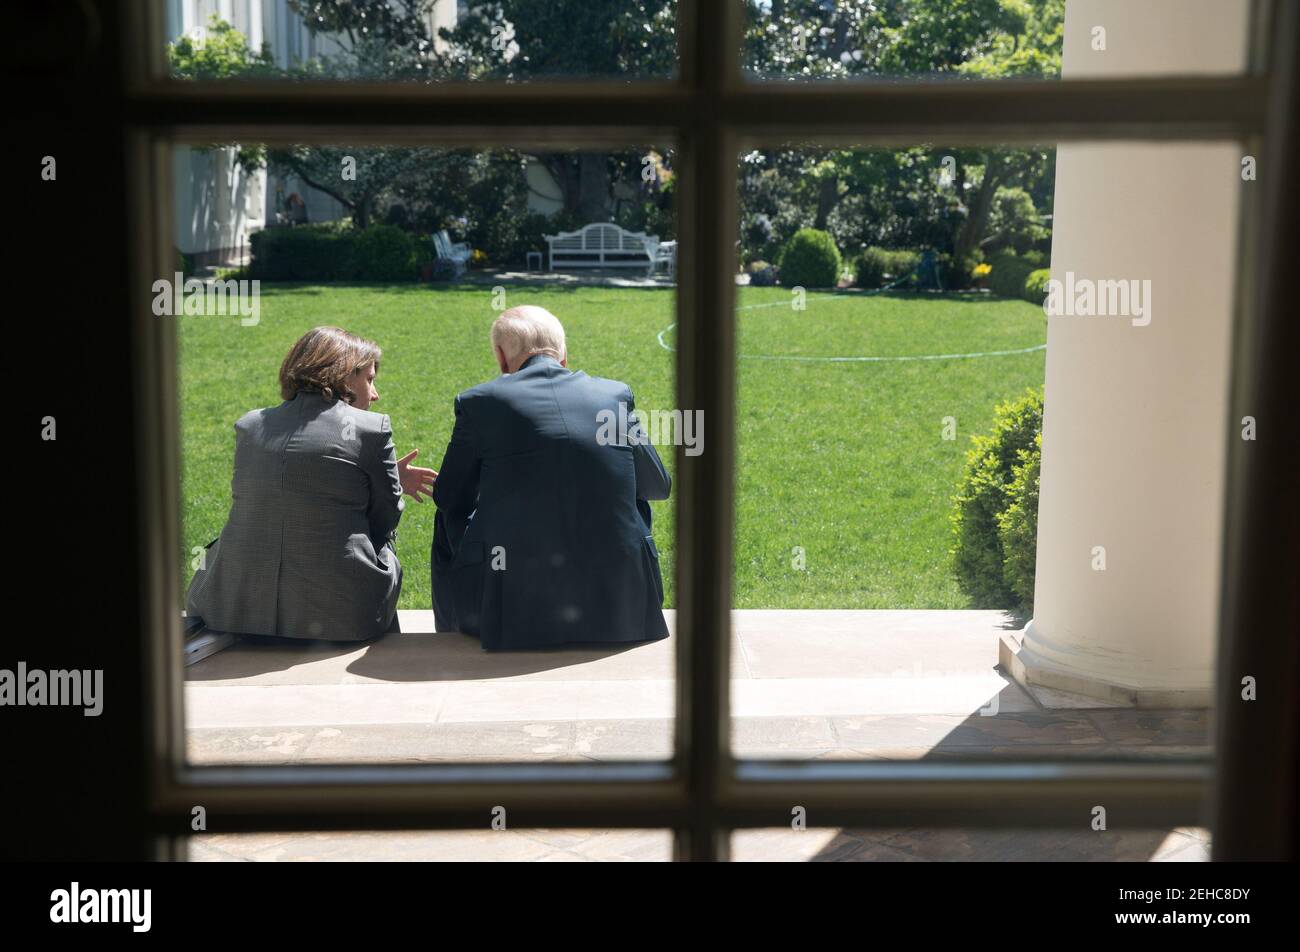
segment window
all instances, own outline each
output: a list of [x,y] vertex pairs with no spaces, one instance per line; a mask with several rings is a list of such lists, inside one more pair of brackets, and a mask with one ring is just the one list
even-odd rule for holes
[[[745,3],[678,3],[676,15],[678,78],[616,84],[458,82],[420,84],[318,84],[167,79],[157,56],[161,5],[135,33],[134,61],[143,67],[130,88],[129,172],[139,250],[135,288],[171,271],[168,210],[154,201],[177,129],[190,141],[365,140],[441,147],[563,147],[670,141],[679,152],[676,363],[680,407],[701,411],[709,422],[709,452],[697,457],[677,454],[676,719],[672,760],[587,764],[432,764],[310,767],[185,767],[180,700],[178,580],[173,540],[178,539],[178,390],[175,327],[154,317],[142,290],[134,330],[139,356],[138,398],[153,413],[137,415],[149,571],[144,588],[151,652],[152,817],[160,836],[184,836],[194,802],[222,815],[225,830],[479,829],[504,804],[514,827],[672,829],[676,860],[715,860],[727,857],[730,831],[788,824],[792,807],[802,807],[817,826],[1063,827],[1096,802],[1107,803],[1113,822],[1136,828],[1196,827],[1213,780],[1219,784],[1218,818],[1238,824],[1227,832],[1233,848],[1249,831],[1240,772],[1222,772],[1268,753],[1242,743],[1273,708],[1223,709],[1219,736],[1221,771],[1216,777],[1208,759],[1027,762],[739,760],[732,755],[730,662],[737,454],[736,158],[774,141],[881,147],[918,143],[1244,140],[1253,155],[1293,137],[1283,62],[1268,63],[1262,40],[1294,31],[1295,10],[1258,5],[1247,70],[1195,77],[1010,80],[1003,83],[837,82],[832,93],[816,84],[744,78],[741,57]],[[1287,565],[1262,509],[1269,490],[1277,491],[1275,448],[1243,458],[1242,444],[1225,438],[1231,475],[1218,700],[1232,698],[1240,672],[1263,671],[1280,652],[1283,604],[1267,594]],[[1271,250],[1249,241],[1237,298],[1233,401],[1281,411],[1282,388],[1268,372],[1279,358],[1255,342],[1277,332],[1280,279],[1269,268]],[[1254,235],[1261,200],[1253,190],[1243,193],[1244,233]]]

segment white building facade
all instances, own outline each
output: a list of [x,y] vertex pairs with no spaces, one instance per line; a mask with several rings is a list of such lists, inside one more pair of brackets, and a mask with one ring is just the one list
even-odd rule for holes
[[[279,175],[266,169],[249,172],[238,166],[235,147],[203,149],[177,145],[173,152],[173,227],[177,248],[192,257],[196,266],[247,262],[250,234],[276,222],[276,214],[285,210],[285,201],[295,193],[303,199],[306,221],[332,221],[349,214],[341,203],[290,176]],[[186,35],[203,39],[212,15],[229,23],[246,37],[251,50],[269,49],[277,66],[287,68],[319,56],[343,52],[346,39],[311,32],[285,0],[166,0],[165,27],[170,41]],[[454,28],[458,13],[458,0],[435,0],[430,10],[430,30],[436,38],[438,28]]]

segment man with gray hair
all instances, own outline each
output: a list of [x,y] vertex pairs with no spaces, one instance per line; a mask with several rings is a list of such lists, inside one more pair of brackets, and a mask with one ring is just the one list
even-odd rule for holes
[[455,425],[432,495],[437,507],[431,564],[434,609],[437,631],[458,631],[478,637],[485,650],[512,650],[586,643],[614,644],[662,639],[668,634],[662,611],[663,589],[658,553],[652,536],[649,500],[666,500],[672,484],[654,448],[634,429],[610,439],[602,418],[626,419],[635,407],[631,390],[623,383],[569,370],[564,330],[557,318],[544,308],[525,304],[503,312],[491,327],[491,345],[502,376],[461,393],[455,400]]

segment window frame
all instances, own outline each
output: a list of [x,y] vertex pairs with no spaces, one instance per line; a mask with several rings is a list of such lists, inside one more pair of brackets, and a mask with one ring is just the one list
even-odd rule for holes
[[[1211,760],[1082,762],[1063,761],[821,762],[734,759],[730,751],[729,675],[736,386],[734,257],[737,157],[743,148],[794,138],[828,144],[895,145],[931,141],[1004,144],[1106,140],[1239,139],[1257,151],[1293,137],[1294,69],[1269,72],[1260,54],[1241,75],[1142,79],[948,82],[909,80],[818,84],[751,80],[740,72],[741,3],[679,1],[679,75],[673,80],[637,82],[454,83],[435,86],[181,82],[165,77],[160,4],[137,4],[124,32],[128,237],[133,254],[133,343],[145,657],[148,817],[162,856],[182,857],[193,805],[202,803],[223,831],[431,829],[483,829],[495,804],[508,807],[511,827],[655,828],[672,830],[676,860],[726,860],[732,829],[786,825],[796,803],[819,825],[1073,827],[1092,804],[1105,803],[1113,826],[1203,825],[1213,786],[1217,814],[1247,825],[1263,821],[1244,808],[1244,779],[1215,773]],[[264,141],[368,139],[486,147],[530,143],[576,147],[647,142],[677,148],[679,244],[676,372],[679,404],[706,413],[713,435],[707,456],[677,455],[677,608],[674,755],[665,762],[201,767],[185,763],[180,622],[175,546],[179,534],[179,425],[175,325],[152,316],[147,292],[156,274],[171,273],[171,143],[235,139]],[[1259,226],[1260,199],[1253,188],[1243,193],[1235,359],[1237,387],[1282,350],[1265,348],[1246,367],[1242,341],[1278,331],[1282,286],[1257,299],[1270,260],[1267,247],[1248,239]],[[1225,586],[1221,657],[1277,658],[1279,639],[1259,622],[1284,619],[1285,605],[1240,607],[1255,581],[1226,567]],[[1252,544],[1242,519],[1265,476],[1249,469],[1232,480],[1225,517],[1229,549]],[[1257,52],[1271,33],[1283,51],[1297,16],[1259,0],[1253,10]],[[1249,725],[1228,710],[1217,726],[1220,749],[1246,744]],[[1216,668],[1220,701],[1232,695],[1228,668]],[[1258,405],[1285,411],[1280,392],[1268,391]],[[1242,447],[1229,444],[1230,472],[1239,472]],[[1249,610],[1252,626],[1233,626]]]

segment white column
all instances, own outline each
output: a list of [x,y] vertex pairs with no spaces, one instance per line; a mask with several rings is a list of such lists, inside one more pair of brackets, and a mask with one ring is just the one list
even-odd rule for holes
[[[1230,435],[1227,396],[1238,213],[1243,149],[1238,143],[1067,143],[1058,148],[1051,271],[1053,279],[1090,280],[1149,280],[1148,314],[1049,317],[1034,618],[1022,633],[1002,639],[1002,664],[1021,682],[1143,707],[1208,706],[1211,694],[1218,601],[1225,448]],[[1239,72],[1246,61],[1247,0],[1068,0],[1063,75],[1068,78]],[[1097,26],[1105,30],[1105,50],[1094,49]]]

